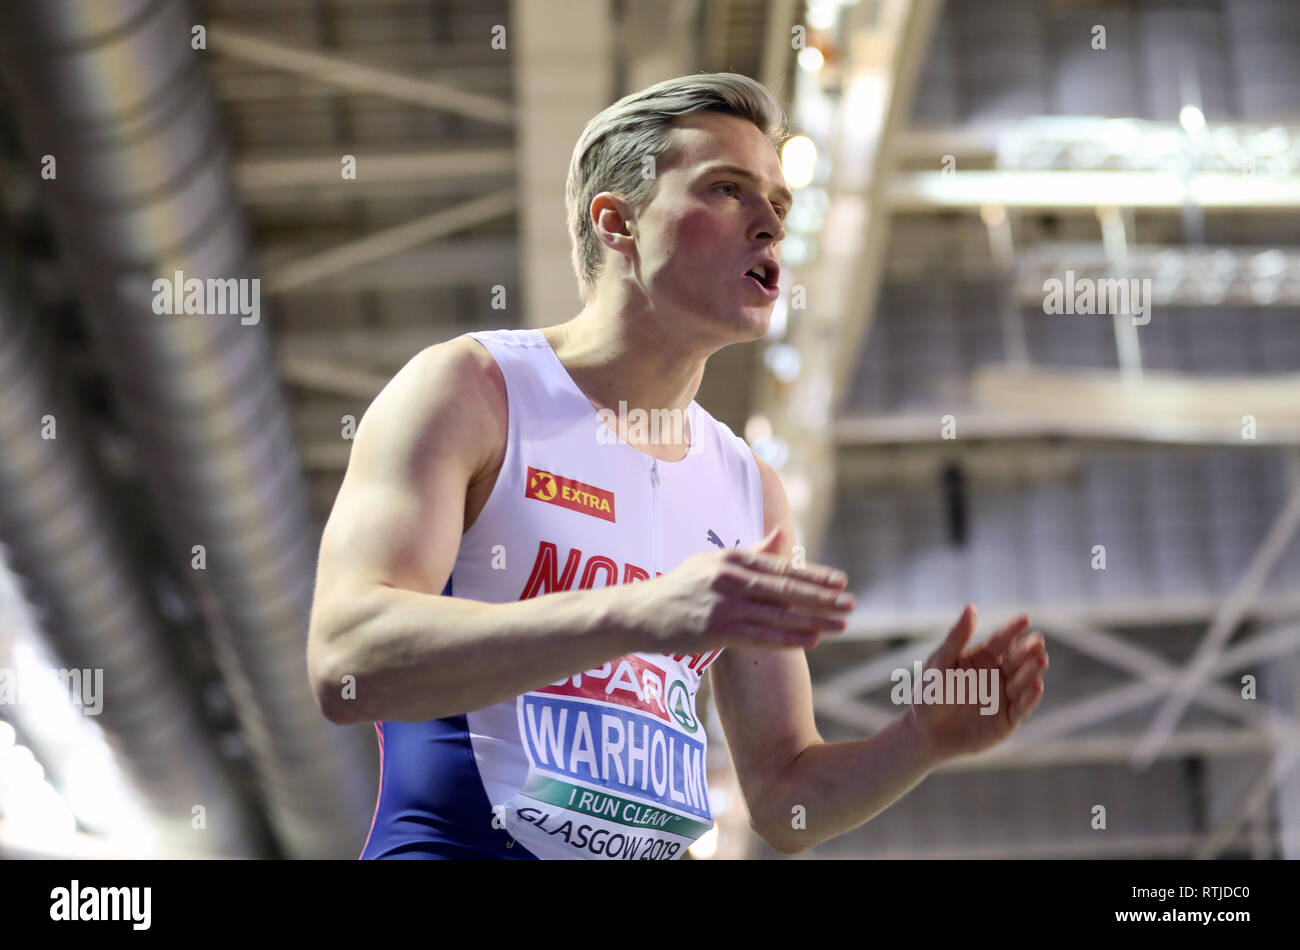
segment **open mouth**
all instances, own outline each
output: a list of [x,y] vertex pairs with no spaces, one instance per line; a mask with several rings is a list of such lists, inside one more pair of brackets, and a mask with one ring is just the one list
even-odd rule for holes
[[744,278],[767,298],[776,295],[776,281],[768,274],[764,274],[761,269],[756,268],[745,271]]
[[778,276],[775,268],[760,264],[745,272],[744,277],[753,283],[760,289],[769,294],[776,290]]

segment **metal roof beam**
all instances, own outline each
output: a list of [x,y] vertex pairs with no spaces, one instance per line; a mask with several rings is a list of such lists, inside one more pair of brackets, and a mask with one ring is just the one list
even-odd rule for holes
[[433,240],[512,212],[515,208],[515,196],[512,190],[505,190],[426,215],[280,266],[267,277],[267,290],[272,293],[295,289],[362,265],[374,262]]
[[1185,178],[1174,173],[1086,171],[970,171],[896,172],[888,182],[884,196],[892,213],[927,213],[949,209],[976,213],[985,206],[1093,214],[1098,207],[1110,206],[1181,211],[1189,204],[1213,211],[1300,209],[1300,176],[1270,177],[1225,173],[1204,173]]
[[510,105],[490,97],[469,93],[443,85],[352,60],[336,54],[318,52],[255,36],[222,24],[213,24],[207,28],[207,40],[211,51],[267,69],[294,74],[352,92],[382,96],[433,109],[455,113],[481,121],[510,125],[514,120],[514,110]]
[[243,192],[315,185],[337,187],[342,184],[350,188],[361,181],[413,182],[466,178],[514,172],[516,157],[512,148],[491,148],[441,149],[367,154],[361,147],[347,146],[347,152],[356,158],[356,178],[344,180],[342,176],[341,151],[315,152],[309,154],[248,156],[235,162],[235,183]]

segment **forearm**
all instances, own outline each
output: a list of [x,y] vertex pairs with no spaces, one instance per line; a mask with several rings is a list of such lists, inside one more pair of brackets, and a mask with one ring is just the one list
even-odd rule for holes
[[424,721],[480,709],[641,648],[636,634],[617,607],[617,588],[555,593],[519,602],[489,603],[377,586],[351,602],[348,616],[335,619],[316,689],[323,711],[333,722],[352,723],[383,720]]
[[[909,710],[895,718],[876,734],[862,740],[811,745],[791,763],[780,780],[773,785],[755,824],[773,846],[785,853],[795,853],[860,826],[887,808],[919,783],[939,762],[923,744]],[[803,827],[794,819],[801,814]]]

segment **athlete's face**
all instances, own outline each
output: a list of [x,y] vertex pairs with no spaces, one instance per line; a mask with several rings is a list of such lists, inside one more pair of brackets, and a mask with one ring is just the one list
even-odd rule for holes
[[657,308],[695,320],[703,318],[730,339],[751,340],[766,334],[776,296],[777,275],[769,264],[764,285],[745,275],[762,257],[780,264],[783,220],[789,210],[791,198],[776,149],[754,124],[738,116],[704,111],[681,119],[673,132],[673,145],[657,164],[658,189],[636,220],[636,251],[640,281]]

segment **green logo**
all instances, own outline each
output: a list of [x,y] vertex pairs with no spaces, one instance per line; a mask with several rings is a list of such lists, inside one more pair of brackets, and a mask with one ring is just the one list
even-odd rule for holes
[[677,680],[671,685],[668,695],[668,710],[673,717],[683,728],[692,733],[697,732],[699,725],[694,714],[693,701],[683,681]]

